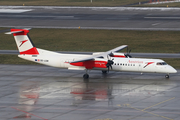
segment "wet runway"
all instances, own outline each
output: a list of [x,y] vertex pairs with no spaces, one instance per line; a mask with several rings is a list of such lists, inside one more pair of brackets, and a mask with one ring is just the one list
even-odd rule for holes
[[145,74],[126,72],[111,72],[106,75],[102,75],[100,71],[92,71],[89,73],[90,77],[89,81],[84,81],[82,77],[85,71],[76,71],[61,69],[38,65],[0,65],[0,116],[1,120],[24,120],[25,118],[29,120],[180,120],[180,99],[179,95],[180,91],[179,69],[177,74],[171,74],[169,79],[165,79],[164,74],[146,73]]
[[35,28],[54,28],[77,29],[80,27],[82,29],[107,29],[128,30],[167,30],[180,31],[180,8],[170,8],[140,7],[69,7],[47,6],[0,6],[0,27],[20,27],[22,28],[26,27]]

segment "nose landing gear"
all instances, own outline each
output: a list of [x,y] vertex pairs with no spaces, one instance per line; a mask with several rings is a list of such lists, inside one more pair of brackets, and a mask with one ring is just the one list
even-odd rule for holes
[[164,76],[166,77],[164,78],[169,78],[169,74],[168,74]]

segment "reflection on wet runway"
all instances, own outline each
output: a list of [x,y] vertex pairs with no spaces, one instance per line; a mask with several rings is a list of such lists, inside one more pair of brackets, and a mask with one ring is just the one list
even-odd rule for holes
[[0,118],[9,120],[14,119],[30,119],[34,120],[38,119],[47,120],[118,120],[122,119],[125,120],[144,120],[148,119],[165,120],[176,120],[180,119],[180,105],[179,98],[180,86],[179,73],[171,75],[170,79],[165,79],[163,74],[147,74],[120,72],[111,72],[103,77],[100,71],[91,71],[90,74],[91,78],[87,81],[82,79],[83,71],[71,71],[63,69],[60,69],[43,66],[17,65],[0,65]]

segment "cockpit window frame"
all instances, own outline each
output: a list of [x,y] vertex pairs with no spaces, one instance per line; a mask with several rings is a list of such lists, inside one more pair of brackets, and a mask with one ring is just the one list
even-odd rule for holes
[[155,64],[159,66],[160,65],[169,65],[165,62],[158,62]]

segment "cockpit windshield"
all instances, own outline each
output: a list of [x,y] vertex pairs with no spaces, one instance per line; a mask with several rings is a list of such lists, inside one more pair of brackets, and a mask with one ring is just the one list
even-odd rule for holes
[[165,62],[158,62],[157,65],[167,65],[167,63]]

